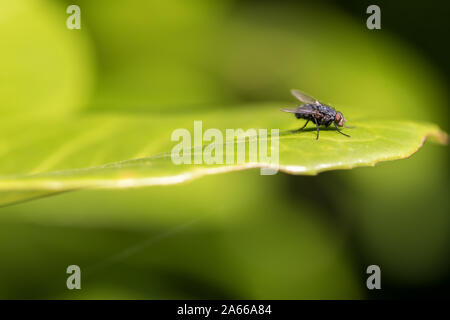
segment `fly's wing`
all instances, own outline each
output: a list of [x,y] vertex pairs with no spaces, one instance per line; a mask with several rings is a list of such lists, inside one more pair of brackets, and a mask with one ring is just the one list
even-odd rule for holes
[[310,106],[302,105],[302,106],[292,109],[281,108],[280,110],[284,112],[300,114],[306,114],[304,115],[310,114],[314,114],[315,112],[315,110]]
[[314,104],[319,105],[320,103],[319,101],[313,98],[298,90],[291,90],[291,94],[295,97],[302,102],[309,104]]
[[280,110],[284,112],[292,113],[296,113],[297,112],[297,108],[293,109],[291,109],[281,108]]

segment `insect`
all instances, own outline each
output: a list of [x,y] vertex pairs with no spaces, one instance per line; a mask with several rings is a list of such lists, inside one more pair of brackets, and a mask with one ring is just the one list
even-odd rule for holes
[[317,129],[317,133],[316,140],[320,139],[319,138],[319,126],[323,125],[327,127],[333,124],[338,132],[343,135],[349,137],[350,136],[342,132],[338,127],[343,127],[346,120],[341,112],[337,111],[330,106],[326,105],[311,97],[297,90],[291,90],[291,94],[299,100],[304,103],[304,104],[294,109],[286,109],[282,108],[281,111],[290,113],[294,113],[297,119],[301,118],[307,120],[305,124],[300,128],[295,131],[299,131],[305,128],[307,124],[311,121],[315,124]]

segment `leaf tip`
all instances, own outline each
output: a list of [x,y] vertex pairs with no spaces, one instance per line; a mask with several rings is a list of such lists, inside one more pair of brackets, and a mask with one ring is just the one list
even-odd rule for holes
[[438,129],[434,131],[428,135],[431,140],[437,143],[444,145],[448,145],[449,141],[449,137],[447,133],[444,131],[438,128]]

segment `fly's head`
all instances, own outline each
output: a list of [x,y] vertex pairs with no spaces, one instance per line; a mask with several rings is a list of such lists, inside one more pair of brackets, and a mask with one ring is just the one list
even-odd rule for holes
[[335,118],[335,122],[338,126],[343,127],[345,122],[347,121],[344,117],[341,112],[337,111],[336,114]]

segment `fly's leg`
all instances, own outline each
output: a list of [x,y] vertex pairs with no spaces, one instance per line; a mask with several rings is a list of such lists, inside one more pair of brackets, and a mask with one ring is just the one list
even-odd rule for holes
[[306,127],[310,120],[307,120],[305,124],[299,129],[297,130],[302,130]]
[[314,118],[315,125],[316,123],[317,133],[316,140],[320,139],[319,138],[319,125],[318,125],[316,120]]
[[293,131],[293,132],[297,132],[302,130],[306,127],[310,120],[307,120],[305,124],[300,128]]
[[341,134],[345,136],[350,137],[350,136],[340,131],[340,130],[335,122],[333,122],[334,125],[337,131]]

